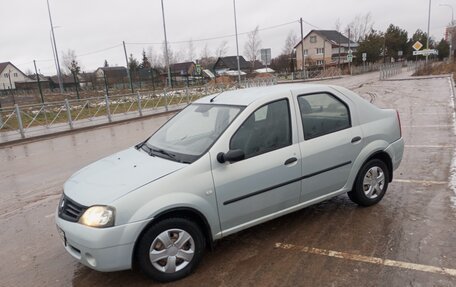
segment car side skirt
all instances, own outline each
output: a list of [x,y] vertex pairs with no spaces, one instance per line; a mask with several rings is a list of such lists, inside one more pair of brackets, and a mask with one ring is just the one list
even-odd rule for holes
[[338,195],[348,192],[348,191],[344,186],[344,188],[313,199],[305,202],[303,202],[293,206],[279,211],[248,222],[242,224],[222,231],[214,236],[214,238],[222,238],[248,228],[265,222],[284,215],[290,213],[294,212],[298,210],[306,207],[323,201]]

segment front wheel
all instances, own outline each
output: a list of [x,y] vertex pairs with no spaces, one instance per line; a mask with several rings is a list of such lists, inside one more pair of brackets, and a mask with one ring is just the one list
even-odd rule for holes
[[378,159],[372,159],[362,166],[358,174],[352,191],[348,192],[348,195],[351,200],[359,205],[364,206],[370,206],[375,204],[379,202],[383,197],[387,189],[389,181],[389,176],[388,169],[385,163]]
[[201,259],[205,246],[205,239],[198,225],[193,222],[183,218],[170,218],[158,222],[150,227],[143,235],[140,239],[136,252],[136,256],[139,267],[144,273],[153,279],[160,282],[167,282],[180,279],[190,274],[198,264]]

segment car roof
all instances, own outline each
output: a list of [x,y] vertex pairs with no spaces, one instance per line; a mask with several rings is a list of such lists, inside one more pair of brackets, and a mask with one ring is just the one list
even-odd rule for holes
[[[195,101],[195,103],[210,104],[236,105],[247,106],[256,101],[263,98],[267,97],[283,95],[289,93],[294,90],[298,90],[303,93],[308,92],[314,92],[317,90],[328,90],[329,85],[315,84],[279,84],[279,85],[232,90],[222,92],[217,94],[213,94],[202,98]],[[212,103],[210,99],[214,99]]]

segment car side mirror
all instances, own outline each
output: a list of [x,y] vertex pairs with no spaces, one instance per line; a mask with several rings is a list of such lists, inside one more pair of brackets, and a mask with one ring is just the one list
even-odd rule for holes
[[219,163],[232,162],[240,161],[244,159],[245,157],[245,153],[240,149],[236,149],[234,150],[230,150],[226,153],[221,152],[217,154],[217,160]]

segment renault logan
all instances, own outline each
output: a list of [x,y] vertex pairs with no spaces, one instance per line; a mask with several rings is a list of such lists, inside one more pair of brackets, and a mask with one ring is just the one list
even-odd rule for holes
[[64,191],[56,213],[55,220],[67,251],[82,264],[99,271],[112,271],[129,269],[135,266],[157,281],[171,281],[184,277],[194,270],[200,261],[205,247],[228,235],[347,192],[352,201],[362,206],[368,206],[378,203],[384,195],[402,158],[404,145],[401,133],[399,114],[394,110],[378,108],[347,89],[337,86],[297,84],[227,91],[199,99],[174,116],[149,138],[135,146],[95,162],[73,174],[64,185]]

